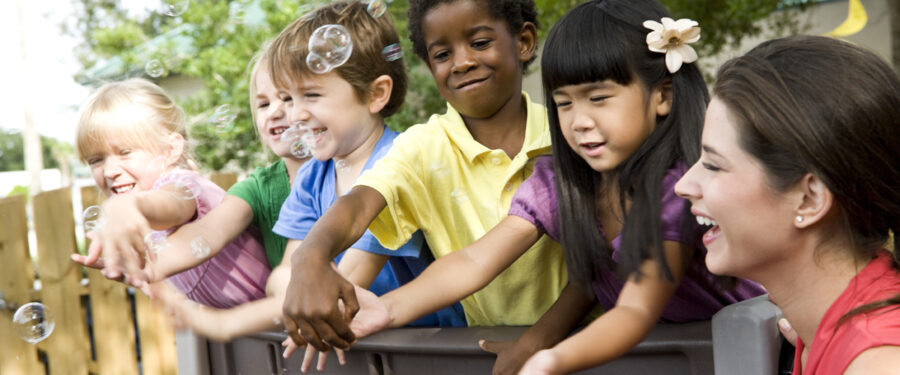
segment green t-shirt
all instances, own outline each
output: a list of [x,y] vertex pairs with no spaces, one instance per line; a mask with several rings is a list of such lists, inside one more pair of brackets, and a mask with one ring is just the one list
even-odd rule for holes
[[234,185],[228,190],[228,194],[236,196],[242,199],[251,206],[253,217],[252,224],[261,231],[267,259],[272,269],[280,263],[285,251],[287,239],[271,231],[277,221],[282,205],[290,193],[291,188],[284,160],[279,161],[263,168],[256,168],[250,176]]

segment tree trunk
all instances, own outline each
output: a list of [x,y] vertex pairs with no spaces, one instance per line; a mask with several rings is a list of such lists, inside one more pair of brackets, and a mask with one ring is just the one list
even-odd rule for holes
[[892,0],[888,0],[889,12],[889,21],[891,25],[891,31],[892,61],[895,71],[900,75],[900,1]]
[[[23,138],[23,144],[26,169],[30,175],[29,195],[34,195],[40,192],[42,188],[41,179],[41,173],[43,166],[41,143],[40,137],[34,127],[30,106],[29,97],[30,88],[26,85],[22,85],[24,121]],[[25,40],[25,23],[22,0],[16,0],[16,6],[18,22],[21,71],[22,83],[27,82],[28,73],[27,58]]]

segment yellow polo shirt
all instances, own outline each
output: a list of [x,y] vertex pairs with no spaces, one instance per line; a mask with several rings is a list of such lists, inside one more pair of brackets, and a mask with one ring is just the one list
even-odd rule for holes
[[[386,248],[396,248],[407,242],[416,230],[421,229],[436,259],[466,246],[482,236],[507,216],[513,194],[520,185],[531,173],[534,156],[551,153],[551,144],[545,107],[535,103],[525,94],[527,105],[527,120],[525,140],[521,151],[512,160],[501,150],[491,150],[474,140],[459,114],[448,103],[447,114],[432,116],[427,123],[413,126],[397,137],[388,153],[358,179],[357,184],[374,188],[384,196],[387,206],[369,226],[370,231]],[[559,244],[543,235],[537,243],[486,287],[461,301],[469,326],[516,325],[530,325],[535,323],[557,299],[566,282],[565,262]]]

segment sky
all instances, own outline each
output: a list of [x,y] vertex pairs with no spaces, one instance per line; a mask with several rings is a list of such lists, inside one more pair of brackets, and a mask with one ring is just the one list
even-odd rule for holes
[[[35,128],[40,134],[73,144],[79,107],[88,96],[90,90],[77,84],[72,77],[79,70],[79,65],[72,51],[78,41],[74,37],[63,35],[60,25],[67,17],[72,17],[74,10],[71,0],[3,0],[0,4],[0,49],[4,57],[0,59],[0,128],[24,130],[26,100],[30,107]],[[20,4],[24,21],[21,29],[25,36],[25,63],[23,64],[19,43],[20,26],[17,17],[16,3]]]

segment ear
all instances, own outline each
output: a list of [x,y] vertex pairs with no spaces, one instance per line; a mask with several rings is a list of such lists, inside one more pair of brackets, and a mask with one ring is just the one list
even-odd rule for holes
[[374,80],[370,85],[368,105],[369,113],[376,114],[382,110],[387,105],[390,100],[393,86],[393,81],[391,77],[387,75],[381,75]]
[[671,78],[666,78],[663,82],[654,88],[652,93],[651,102],[655,110],[657,116],[665,116],[669,114],[671,110],[673,98],[673,91]]
[[524,22],[522,27],[517,36],[517,45],[520,62],[524,63],[531,60],[536,53],[537,45],[537,33],[535,25],[530,22]]
[[826,186],[823,181],[811,173],[807,173],[796,185],[795,190],[798,194],[798,199],[794,224],[798,228],[805,228],[820,221],[830,212],[833,205],[834,197],[832,193]]
[[176,132],[173,132],[168,135],[168,145],[167,152],[165,158],[167,166],[173,166],[177,165],[183,154],[185,149],[185,141],[184,137],[180,134]]

